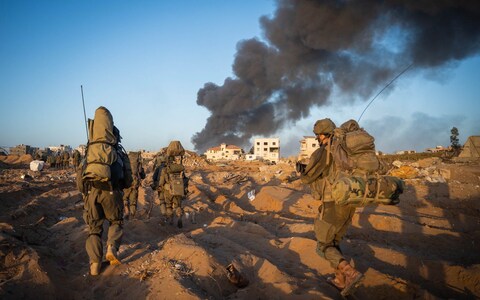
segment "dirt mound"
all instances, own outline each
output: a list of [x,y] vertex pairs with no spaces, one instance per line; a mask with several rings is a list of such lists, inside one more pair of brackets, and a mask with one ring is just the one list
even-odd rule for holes
[[21,156],[16,155],[0,156],[0,162],[1,162],[7,165],[26,165],[30,163],[33,159],[31,155],[29,154],[25,154],[27,155],[19,155]]
[[[103,263],[100,276],[93,278],[88,274],[88,258],[85,251],[87,228],[82,218],[83,201],[80,193],[75,190],[73,170],[46,170],[32,174],[25,168],[9,168],[0,170],[0,295],[2,299],[44,298],[93,299],[160,299],[343,299],[337,290],[326,282],[326,277],[334,272],[328,263],[317,255],[313,224],[320,203],[311,197],[308,189],[298,179],[291,161],[269,166],[260,162],[209,163],[199,156],[187,151],[185,157],[190,184],[188,197],[184,204],[186,214],[183,229],[162,224],[155,193],[148,187],[152,177],[151,170],[139,191],[139,206],[136,219],[125,220],[123,243],[118,252],[123,265],[113,266]],[[472,163],[449,163],[436,160],[415,164],[402,162],[410,171],[406,180],[406,189],[397,206],[374,205],[357,209],[353,222],[340,246],[345,254],[366,277],[354,296],[359,299],[471,299],[480,297],[480,192],[479,164]],[[232,266],[243,281],[243,285],[232,280]],[[8,164],[30,158],[9,158]]]

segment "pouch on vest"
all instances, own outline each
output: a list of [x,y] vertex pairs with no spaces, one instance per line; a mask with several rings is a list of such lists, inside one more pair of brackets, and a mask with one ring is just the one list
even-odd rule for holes
[[167,166],[168,182],[168,187],[169,191],[172,196],[182,196],[182,197],[186,195],[185,190],[186,189],[185,182],[184,166],[180,164],[178,164],[172,163]]

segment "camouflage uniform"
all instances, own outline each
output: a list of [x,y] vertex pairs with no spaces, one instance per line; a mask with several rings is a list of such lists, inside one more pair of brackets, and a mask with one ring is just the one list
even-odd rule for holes
[[[177,223],[178,227],[183,227],[182,219],[183,213],[182,202],[185,198],[184,196],[172,195],[168,186],[170,184],[169,177],[167,172],[168,164],[161,170],[160,175],[158,186],[162,188],[163,193],[163,197],[159,197],[160,203],[160,210],[162,215],[166,216],[167,220],[170,224],[173,224],[173,215],[177,216]],[[185,180],[184,182],[184,188],[186,191]],[[169,157],[170,160],[174,158]],[[185,196],[187,193],[185,190]]]
[[138,188],[139,190],[141,180],[145,178],[145,174],[143,168],[144,167],[139,166],[139,170],[132,170],[133,174],[132,173],[133,181],[132,186],[124,190],[124,192],[123,199],[125,208],[128,208],[128,214],[133,217],[135,216],[137,208],[138,194]]
[[[109,181],[97,180],[97,177],[93,176],[86,171],[88,167],[84,170],[79,169],[78,173],[83,175],[81,180],[77,180],[77,186],[84,196],[84,208],[83,217],[85,222],[88,226],[88,236],[86,240],[85,246],[90,262],[90,274],[94,276],[99,274],[103,255],[102,235],[105,221],[109,222],[107,238],[107,249],[105,257],[109,261],[111,265],[121,264],[117,253],[120,246],[123,233],[123,189],[130,187],[132,182],[131,166],[128,157],[119,143],[121,140],[120,132],[114,125],[110,132],[100,126],[108,127],[108,116],[113,121],[110,113],[105,107],[99,107],[94,114],[97,118],[97,111],[100,117],[105,117],[104,119],[94,120],[100,124],[99,128],[95,129],[94,125],[90,127],[90,137],[93,141],[89,140],[89,144],[103,143],[107,144],[111,147],[108,151],[116,151],[116,160],[111,163],[108,167]],[[100,152],[104,150],[100,147],[92,147],[86,151],[100,151],[97,153],[92,154],[92,157],[99,156]],[[109,139],[104,142],[102,141],[98,142],[94,139]],[[95,130],[100,133],[95,137]],[[106,137],[101,136],[105,132]],[[111,135],[115,137],[113,142]],[[91,166],[95,166],[95,161]],[[115,141],[115,145],[111,144]]]
[[60,153],[59,152],[55,158],[55,166],[56,168],[60,168],[62,167],[62,163],[63,161],[62,157]]
[[[332,183],[335,181],[336,171],[335,163],[331,151],[330,142],[323,143],[320,140],[321,146],[311,156],[308,164],[305,168],[301,175],[302,182],[310,185],[313,198],[323,201],[318,209],[319,212],[314,221],[314,230],[317,241],[316,251],[318,255],[327,260],[336,271],[336,279],[341,283],[335,285],[348,295],[348,293],[361,278],[361,274],[350,266],[344,257],[340,248],[340,243],[352,221],[353,216],[355,212],[355,207],[350,205],[337,205],[332,198]],[[318,136],[321,135],[330,134],[330,141],[333,137],[331,135],[335,126],[329,119],[320,125],[321,129],[317,128],[318,120],[313,132]],[[352,268],[353,271],[348,270],[345,268]]]
[[66,150],[63,154],[63,169],[68,169],[70,165],[70,156],[68,152]]
[[73,164],[75,169],[75,171],[80,163],[80,158],[81,160],[80,153],[78,150],[75,150],[73,154]]
[[164,189],[163,185],[160,185],[159,183],[162,172],[166,165],[165,162],[165,158],[162,156],[157,156],[155,164],[155,168],[153,176],[153,180],[152,189],[157,191],[157,196],[159,200],[160,204],[160,211],[163,216],[167,216],[166,209],[166,205],[165,200]]
[[103,188],[100,186],[91,186],[85,198],[84,210],[83,217],[85,222],[89,228],[89,234],[86,243],[86,250],[91,262],[97,263],[101,263],[103,252],[102,240],[101,239],[103,231],[103,224],[106,219],[109,223],[107,241],[107,245],[113,245],[117,250],[119,248],[123,234],[123,211],[122,190],[117,188],[112,191],[105,187]]

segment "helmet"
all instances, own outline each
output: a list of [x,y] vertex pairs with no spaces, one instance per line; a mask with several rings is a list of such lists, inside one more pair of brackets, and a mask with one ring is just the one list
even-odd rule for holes
[[328,118],[324,118],[326,119],[317,120],[314,126],[313,131],[316,135],[325,134],[332,134],[334,129],[336,128],[336,126],[333,121],[332,121]]

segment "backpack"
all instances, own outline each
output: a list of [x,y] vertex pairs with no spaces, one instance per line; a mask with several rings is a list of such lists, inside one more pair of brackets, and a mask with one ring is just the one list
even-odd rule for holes
[[332,145],[332,154],[338,171],[348,173],[354,173],[371,174],[375,172],[379,169],[380,164],[375,152],[374,138],[366,131],[354,120],[349,120],[339,127],[334,129],[334,137]]
[[375,150],[374,138],[366,131],[354,120],[349,120],[334,130],[334,138],[332,144],[332,153],[334,161],[335,175],[332,185],[332,199],[339,205],[357,205],[364,206],[370,203],[395,204],[399,202],[399,196],[404,190],[404,183],[401,179],[391,176],[381,176],[377,174],[380,168],[380,162],[376,155]]
[[166,187],[169,193],[173,196],[179,196],[183,197],[186,196],[186,192],[188,185],[188,179],[185,175],[184,168],[183,164],[169,163],[166,167],[167,180]]
[[107,187],[112,190],[116,184],[115,188],[122,188],[129,187],[132,183],[131,167],[128,156],[123,148],[118,142],[119,133],[117,128],[113,124],[113,117],[107,108],[100,106],[95,112],[94,120],[88,119],[89,131],[89,140],[86,148],[85,161],[81,169],[82,179],[82,183],[94,182],[99,183]]
[[179,156],[183,156],[185,153],[185,151],[180,141],[171,141],[167,148],[166,153],[167,156],[170,157]]

